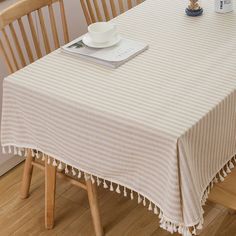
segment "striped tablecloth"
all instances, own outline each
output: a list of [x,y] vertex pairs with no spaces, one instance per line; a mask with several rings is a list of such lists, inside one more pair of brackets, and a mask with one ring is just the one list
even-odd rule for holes
[[161,226],[171,232],[177,231],[185,235],[190,235],[198,228],[202,228],[203,218],[202,207],[214,182],[223,180],[235,163],[236,116],[235,112],[236,106],[236,13],[231,13],[223,15],[214,13],[214,1],[203,1],[204,16],[193,18],[184,15],[186,2],[177,0],[147,0],[147,1],[115,19],[120,31],[123,36],[149,43],[150,49],[116,70],[93,64],[57,51],[6,78],[4,84],[1,139],[4,152],[21,152],[22,148],[32,148],[52,157],[52,164],[59,165],[63,162],[73,167],[73,173],[80,176],[80,170],[85,171],[92,180],[120,193],[129,194],[132,199],[136,198],[160,217]]

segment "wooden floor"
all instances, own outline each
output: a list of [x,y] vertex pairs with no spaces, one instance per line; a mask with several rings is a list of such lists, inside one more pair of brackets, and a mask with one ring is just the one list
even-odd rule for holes
[[[0,178],[0,236],[16,235],[23,236],[44,236],[48,235],[53,236],[92,236],[94,235],[88,203],[87,197],[85,191],[71,186],[59,179],[57,186],[56,209],[56,225],[54,229],[49,231],[44,229],[44,178],[43,173],[36,169],[34,171],[30,197],[25,200],[21,200],[18,195],[23,167],[22,164]],[[158,227],[158,218],[141,205],[137,205],[136,201],[132,201],[117,194],[99,187],[99,199],[104,227],[107,236],[168,236],[172,235]],[[206,207],[205,226],[204,231],[199,235],[204,236],[236,236],[236,215],[230,215],[227,210],[223,207],[209,202]]]

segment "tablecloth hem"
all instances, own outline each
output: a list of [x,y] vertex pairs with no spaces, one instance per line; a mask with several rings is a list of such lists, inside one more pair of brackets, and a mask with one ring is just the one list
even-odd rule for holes
[[[62,169],[64,164],[65,173],[67,174],[71,171],[72,175],[78,177],[78,179],[82,178],[84,174],[84,179],[91,179],[92,183],[99,186],[102,184],[104,189],[108,189],[111,191],[115,191],[120,194],[121,192],[121,186],[123,189],[123,193],[126,198],[129,194],[131,201],[136,197],[139,205],[141,202],[144,206],[148,206],[148,210],[152,212],[159,217],[160,221],[160,227],[166,230],[171,233],[177,232],[185,236],[189,236],[196,235],[196,229],[201,230],[203,226],[203,214],[204,212],[202,208],[202,217],[198,220],[192,224],[186,225],[181,222],[177,222],[165,216],[165,214],[159,205],[155,203],[148,197],[141,193],[134,190],[128,186],[124,186],[124,184],[117,183],[117,181],[109,180],[103,177],[95,175],[86,171],[87,170],[79,169],[69,164],[52,155],[42,152],[42,150],[26,145],[24,147],[8,143],[10,144],[2,144],[2,152],[26,157],[29,153],[37,158],[40,158],[44,161],[47,157],[47,163],[58,167],[58,169]],[[236,163],[236,156],[234,155],[220,170],[214,177],[205,190],[202,195],[201,206],[204,206],[211,190],[215,183],[224,181],[224,179],[231,171],[234,167]],[[72,168],[69,170],[68,165]],[[127,189],[129,192],[128,194]]]
[[204,189],[206,189],[202,192],[201,197],[200,204],[202,208],[202,214],[201,218],[198,219],[192,223],[185,225],[187,227],[192,228],[195,230],[192,231],[196,232],[195,228],[196,229],[201,230],[203,229],[203,225],[204,221],[203,217],[204,211],[203,206],[205,205],[211,190],[214,186],[216,183],[223,182],[228,175],[229,174],[231,173],[231,169],[235,168],[236,164],[236,153],[232,155],[231,155],[229,159],[224,163],[223,167],[218,170],[216,174],[213,175],[211,179],[212,179],[209,183]]

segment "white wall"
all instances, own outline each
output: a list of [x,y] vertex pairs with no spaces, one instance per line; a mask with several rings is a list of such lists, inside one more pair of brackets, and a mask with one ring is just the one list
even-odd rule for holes
[[[77,37],[86,32],[87,28],[87,27],[80,4],[80,0],[64,0],[65,7],[69,30],[70,38],[71,40]],[[0,115],[1,115],[2,93],[2,84],[3,78],[7,76],[7,69],[4,64],[0,57],[0,89],[1,93],[0,98]],[[0,11],[4,9],[11,4],[18,1],[19,0],[6,0],[2,2],[0,2]],[[1,166],[4,166],[3,162],[5,162],[11,158],[6,155],[3,155],[0,149],[0,174],[1,172]],[[49,24],[47,24],[47,20],[48,22],[49,20],[46,8],[44,12],[46,19],[46,27],[47,25],[49,31],[51,30]],[[54,10],[55,8],[55,15],[58,16],[59,14],[59,9],[58,5],[55,5]],[[23,44],[22,39],[23,38],[19,38],[20,43]],[[52,42],[52,37],[50,37],[50,42]],[[27,30],[27,24],[25,24],[26,28],[26,32]],[[32,40],[30,37],[30,41],[32,44]],[[41,42],[42,41],[42,37],[40,37]],[[24,52],[24,47],[23,50]]]

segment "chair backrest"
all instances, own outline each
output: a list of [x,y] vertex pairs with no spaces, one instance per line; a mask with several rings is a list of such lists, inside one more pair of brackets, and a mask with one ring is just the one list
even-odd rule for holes
[[89,25],[92,23],[99,21],[108,21],[113,18],[131,8],[143,2],[145,0],[80,0],[82,8],[83,8],[84,15],[86,19],[87,24]]
[[[69,42],[69,38],[65,12],[63,0],[21,0],[0,13],[0,30],[1,34],[0,41],[0,51],[9,69],[10,74],[14,72],[39,58],[41,58],[43,54],[42,46],[44,46],[44,52],[47,54],[51,52],[51,48],[49,38],[49,33],[46,26],[51,25],[51,34],[53,38],[54,50],[60,46],[53,5],[55,3],[59,4],[61,23],[63,31],[64,43]],[[50,23],[45,21],[45,17],[43,11],[46,7],[49,15]],[[39,37],[40,32],[43,42],[40,46]],[[26,32],[26,24],[27,22],[30,33]],[[23,43],[20,43],[19,38],[22,38]],[[36,58],[34,58],[32,49],[34,49],[34,54]],[[30,45],[30,38],[32,43]],[[25,52],[23,54],[23,47]]]

